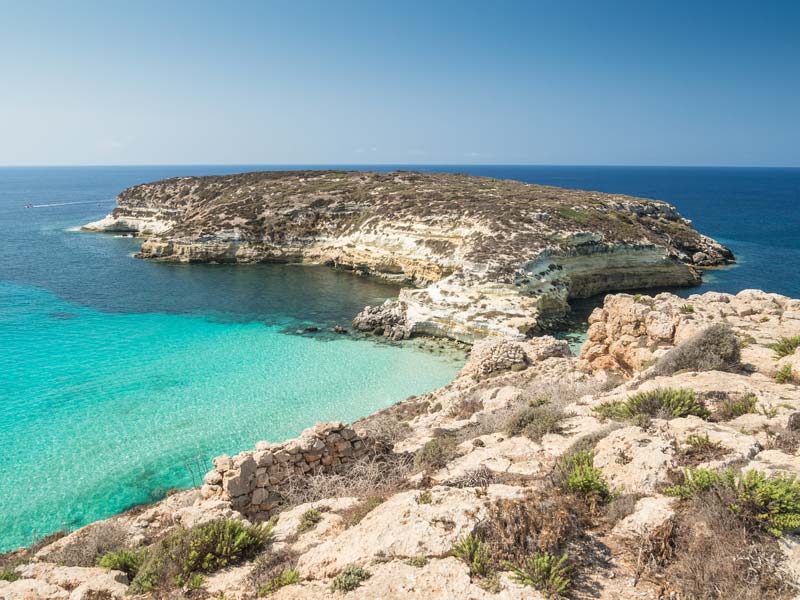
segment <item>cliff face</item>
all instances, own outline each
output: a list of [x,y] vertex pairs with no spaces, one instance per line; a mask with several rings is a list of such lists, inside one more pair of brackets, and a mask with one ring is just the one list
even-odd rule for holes
[[140,257],[183,262],[265,262],[304,261],[322,263],[413,284],[419,289],[404,289],[398,302],[362,313],[354,324],[362,329],[375,329],[397,338],[420,332],[472,341],[492,332],[522,337],[568,310],[567,300],[613,290],[699,283],[699,268],[732,263],[731,251],[699,233],[667,203],[616,195],[570,190],[463,175],[402,172],[382,173],[326,171],[254,172],[228,176],[176,178],[133,187],[121,193],[114,213],[83,228],[98,231],[133,231],[145,236]]

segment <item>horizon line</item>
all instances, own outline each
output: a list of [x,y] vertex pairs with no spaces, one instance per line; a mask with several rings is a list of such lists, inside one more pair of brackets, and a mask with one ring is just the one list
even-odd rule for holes
[[569,163],[489,163],[445,162],[407,163],[399,162],[353,163],[316,163],[312,162],[302,163],[225,163],[123,163],[71,164],[6,164],[0,165],[0,169],[21,168],[108,168],[131,167],[295,167],[306,167],[302,170],[314,170],[307,167],[335,168],[340,167],[389,167],[393,166],[406,167],[434,167],[438,166],[449,167],[457,166],[474,167],[605,167],[628,168],[694,168],[701,169],[705,168],[734,169],[800,169],[800,165],[735,165],[651,164]]

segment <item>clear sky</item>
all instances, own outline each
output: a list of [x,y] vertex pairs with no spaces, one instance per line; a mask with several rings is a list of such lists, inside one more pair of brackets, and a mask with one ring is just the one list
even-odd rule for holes
[[0,0],[0,165],[59,164],[102,164],[499,163],[800,166],[800,1],[631,0],[543,1],[267,1],[72,1]]

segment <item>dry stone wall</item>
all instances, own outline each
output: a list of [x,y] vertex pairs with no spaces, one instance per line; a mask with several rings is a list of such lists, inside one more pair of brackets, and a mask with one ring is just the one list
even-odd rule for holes
[[290,483],[297,485],[297,478],[304,478],[321,473],[343,472],[356,461],[372,453],[373,447],[371,441],[358,435],[355,430],[340,422],[319,423],[303,431],[299,437],[282,443],[257,442],[255,451],[245,451],[233,457],[222,455],[213,460],[214,468],[205,475],[202,493],[205,498],[218,498],[230,502],[233,508],[249,517],[258,518],[269,518],[283,502],[282,494]]

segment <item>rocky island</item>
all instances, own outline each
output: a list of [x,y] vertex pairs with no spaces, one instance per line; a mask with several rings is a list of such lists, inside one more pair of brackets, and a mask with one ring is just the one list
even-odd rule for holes
[[701,269],[733,263],[733,255],[726,247],[699,233],[668,203],[626,196],[564,189],[467,175],[416,172],[270,171],[210,177],[183,177],[135,186],[120,193],[116,210],[102,220],[83,226],[86,230],[131,232],[144,237],[140,258],[185,262],[311,262],[325,264],[414,285],[401,291],[398,300],[367,309],[353,322],[358,329],[377,330],[397,340],[415,334],[444,336],[471,343],[492,332],[520,339],[546,329],[569,311],[568,300],[610,291],[698,284]]

